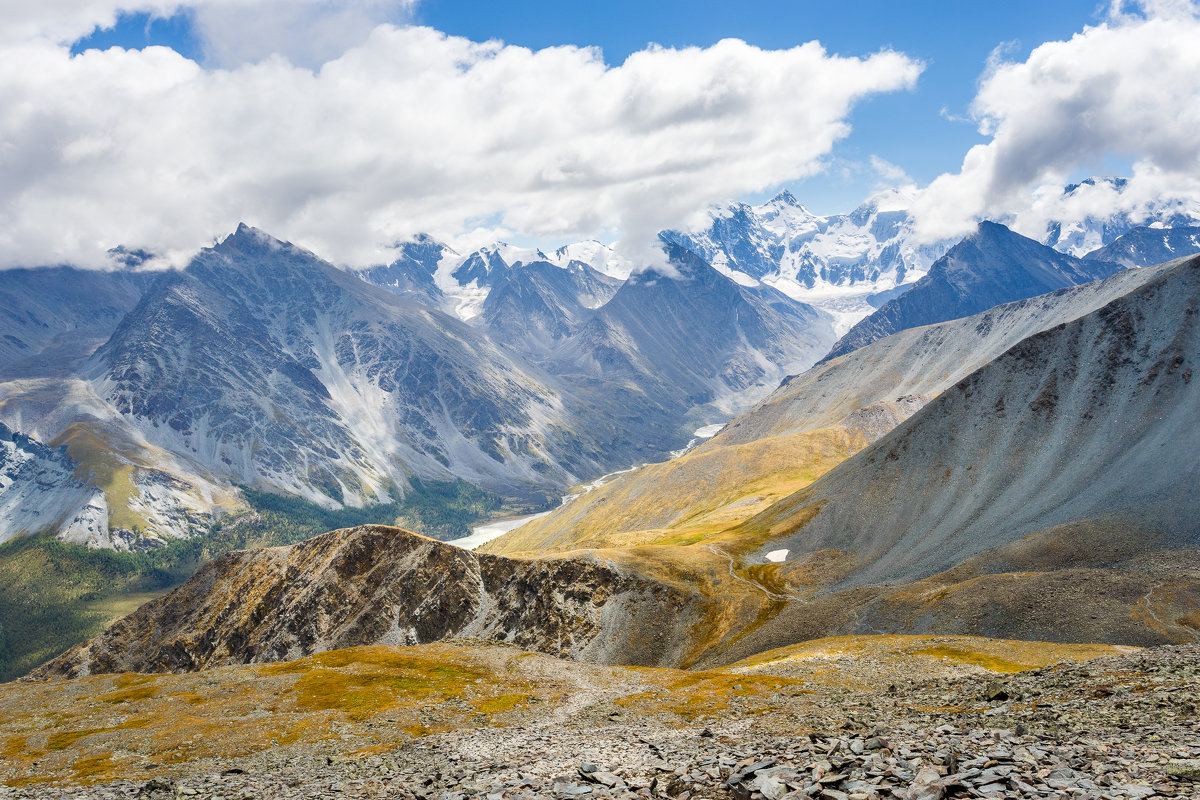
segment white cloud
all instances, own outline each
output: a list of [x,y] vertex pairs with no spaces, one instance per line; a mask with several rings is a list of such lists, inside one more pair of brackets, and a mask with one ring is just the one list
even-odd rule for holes
[[[980,217],[1009,217],[1022,232],[1039,237],[1051,219],[1079,219],[1086,207],[1101,217],[1120,212],[1132,213],[1168,198],[1200,199],[1200,149],[1196,145],[1196,131],[1200,129],[1200,26],[1195,3],[1179,0],[1153,0],[1136,4],[1114,2],[1108,20],[1065,41],[1042,44],[1023,62],[996,61],[988,67],[971,110],[988,142],[969,149],[959,173],[942,175],[921,193],[915,207],[919,232],[930,240],[965,234]],[[1103,172],[1107,158],[1134,160],[1134,172],[1125,191],[1082,192],[1065,198],[1060,187],[1074,174],[1084,171]]]
[[14,0],[5,9],[5,25],[0,28],[0,42],[14,43],[40,41],[69,45],[98,29],[113,28],[121,13],[145,13],[155,17],[168,17],[181,12],[188,14],[209,63],[228,67],[277,54],[284,55],[294,63],[315,67],[365,40],[376,24],[408,22],[418,0],[38,0],[34,2]]
[[293,63],[314,68],[342,54],[349,48],[364,42],[379,23],[399,24],[408,21],[416,0],[249,0],[205,0],[190,5],[194,26],[203,46],[206,62],[221,66],[231,66],[256,61],[273,54],[284,55]]
[[93,51],[71,58],[65,46],[41,39],[0,47],[0,264],[10,265],[69,261],[93,265],[113,245],[145,247],[178,261],[244,220],[344,263],[370,263],[384,257],[387,244],[423,229],[448,240],[480,227],[500,227],[540,239],[589,238],[616,222],[627,240],[648,247],[658,229],[676,224],[699,207],[814,173],[837,140],[847,134],[850,109],[864,96],[913,86],[922,66],[901,54],[885,51],[862,59],[830,56],[815,42],[784,51],[765,51],[731,39],[704,49],[647,49],[610,68],[596,51],[562,46],[538,51],[446,36],[430,29],[381,25],[362,43],[313,72],[279,56],[229,69],[207,70],[167,49]]
[[899,187],[910,187],[915,186],[915,181],[903,168],[876,155],[871,155],[869,161],[871,169],[876,173],[877,177],[875,188],[877,190]]

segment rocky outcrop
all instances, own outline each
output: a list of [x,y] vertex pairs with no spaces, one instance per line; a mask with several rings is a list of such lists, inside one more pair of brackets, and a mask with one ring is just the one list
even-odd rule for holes
[[322,651],[371,644],[410,645],[450,639],[472,638],[512,643],[531,650],[589,662],[613,664],[671,664],[678,660],[685,631],[698,620],[692,597],[679,589],[621,572],[613,566],[585,558],[522,561],[476,554],[388,526],[364,526],[334,531],[292,546],[230,553],[209,563],[179,589],[140,608],[93,640],[78,646],[30,674],[35,679],[118,672],[185,672],[229,664],[283,661]]

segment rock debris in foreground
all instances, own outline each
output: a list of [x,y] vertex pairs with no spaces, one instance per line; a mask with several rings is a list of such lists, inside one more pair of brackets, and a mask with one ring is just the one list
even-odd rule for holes
[[421,798],[429,800],[502,800],[506,798],[673,798],[679,800],[818,798],[828,800],[979,798],[1050,798],[1068,800],[1200,796],[1200,727],[1195,710],[1200,692],[1200,646],[1160,648],[1078,664],[1067,663],[1002,678],[1004,700],[995,699],[994,673],[861,690],[831,688],[788,694],[785,702],[763,714],[733,703],[691,724],[671,725],[660,714],[617,703],[605,687],[584,688],[554,712],[531,713],[519,723],[502,728],[463,729],[419,738],[387,753],[353,756],[354,738],[283,755],[271,749],[220,769],[79,788],[44,787],[0,788],[0,797],[132,798],[201,797],[226,798]]

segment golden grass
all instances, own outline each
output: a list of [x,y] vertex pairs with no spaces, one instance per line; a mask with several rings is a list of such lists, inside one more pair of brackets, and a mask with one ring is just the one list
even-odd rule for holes
[[792,693],[803,686],[800,681],[782,677],[732,674],[724,671],[705,671],[684,674],[668,680],[661,688],[628,696],[617,700],[617,706],[633,709],[645,714],[670,714],[689,722],[708,717],[727,709],[735,698],[760,698]]
[[734,710],[743,715],[768,713],[822,687],[853,688],[907,676],[1026,669],[1069,658],[1076,661],[1135,648],[991,640],[974,637],[862,636],[822,639],[772,651],[726,668],[692,672],[673,669],[601,667],[565,662],[504,647],[467,648],[440,644],[407,648],[367,647],[323,653],[284,664],[226,667],[189,675],[98,675],[71,681],[0,685],[0,780],[13,786],[39,782],[89,782],[129,777],[136,764],[149,760],[163,765],[163,775],[187,771],[199,760],[218,758],[228,764],[268,749],[282,753],[316,743],[338,757],[390,752],[415,736],[518,720],[533,712],[549,714],[569,703],[580,688],[602,684],[614,692],[614,703],[633,712],[659,717],[666,725],[701,720]]
[[504,694],[485,699],[475,704],[475,709],[481,713],[489,715],[505,712],[525,703],[531,698],[527,694]]
[[109,507],[109,528],[142,529],[148,528],[148,521],[130,508],[130,503],[139,493],[134,481],[136,454],[130,451],[123,451],[98,435],[92,427],[86,423],[79,422],[69,426],[50,443],[53,447],[66,446],[68,454],[77,464],[74,475],[76,479],[103,490]]
[[101,695],[96,698],[99,701],[113,704],[135,702],[133,701],[144,700],[156,696],[158,692],[158,687],[151,685],[141,685]]
[[[1013,673],[1042,667],[1065,660],[1084,661],[1099,657],[1132,652],[1139,648],[1099,644],[1069,644],[996,639],[966,636],[908,635],[826,637],[761,653],[733,664],[729,669],[736,671],[752,670],[757,674],[811,673],[818,662],[845,658],[856,659],[871,658],[888,666],[888,673],[900,672],[915,675],[934,675],[940,667],[972,668],[999,673]],[[816,673],[818,678],[829,673]]]
[[580,497],[552,515],[534,521],[481,547],[482,552],[511,555],[651,545],[687,546],[703,543],[756,515],[776,501],[805,487],[863,447],[866,441],[838,427],[772,437],[745,444],[703,449],[668,462],[649,465]]
[[114,766],[111,753],[106,752],[98,755],[80,758],[73,764],[74,779],[86,782],[90,779],[103,779],[112,773]]

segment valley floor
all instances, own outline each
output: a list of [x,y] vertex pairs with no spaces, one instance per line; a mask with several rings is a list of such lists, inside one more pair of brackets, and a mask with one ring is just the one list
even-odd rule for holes
[[228,667],[184,675],[111,675],[0,686],[0,798],[248,797],[559,798],[824,798],[828,800],[961,797],[1122,798],[1200,796],[1200,645],[1139,649],[947,637],[882,636],[825,639],[793,646],[713,671],[602,667],[564,661],[496,645],[355,648],[279,664]]

